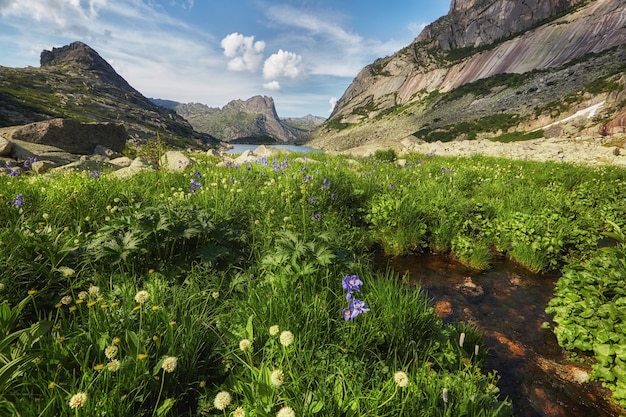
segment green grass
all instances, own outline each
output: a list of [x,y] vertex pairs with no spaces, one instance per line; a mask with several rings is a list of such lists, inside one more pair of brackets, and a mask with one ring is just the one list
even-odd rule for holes
[[[298,416],[433,415],[505,416],[511,413],[510,404],[496,392],[497,376],[480,372],[485,351],[477,331],[464,323],[443,324],[420,289],[405,287],[394,273],[377,271],[371,264],[373,247],[381,247],[391,256],[445,250],[476,269],[488,269],[493,252],[500,252],[538,272],[550,271],[595,258],[599,233],[626,221],[624,170],[616,167],[587,167],[558,163],[517,162],[484,157],[448,158],[408,155],[405,166],[395,165],[395,154],[380,152],[376,157],[356,160],[341,156],[307,154],[308,164],[288,154],[242,166],[216,166],[217,159],[199,155],[193,168],[182,173],[144,172],[122,182],[106,174],[91,179],[86,172],[39,176],[26,173],[16,178],[1,173],[0,280],[5,305],[0,305],[0,357],[20,360],[0,394],[0,407],[21,412],[21,416],[122,415],[229,415],[240,407],[249,416],[274,416],[282,408],[291,407]],[[354,295],[369,308],[346,322],[341,312],[350,306],[341,282],[346,275],[358,275],[364,283]],[[215,396],[225,390],[232,400],[225,411],[216,409]],[[70,409],[70,399],[81,391],[88,397],[81,409]],[[282,344],[275,326],[294,335],[293,344]],[[405,388],[393,380],[397,370],[406,373],[409,383]],[[29,328],[31,337],[15,338],[14,333]],[[149,293],[146,302],[136,297],[140,290]]]

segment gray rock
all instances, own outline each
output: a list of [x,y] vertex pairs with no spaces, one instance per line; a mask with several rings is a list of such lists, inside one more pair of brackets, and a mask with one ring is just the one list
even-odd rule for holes
[[87,159],[84,159],[60,166],[52,169],[53,172],[62,171],[106,171],[115,170],[119,168],[115,165],[111,164],[110,162]]
[[248,150],[246,150],[238,157],[233,161],[236,164],[241,165],[255,162],[258,158],[252,151]]
[[190,159],[183,153],[179,151],[168,151],[161,156],[160,161],[160,166],[164,169],[170,171],[183,171],[187,168],[193,165],[193,161]]
[[132,164],[133,160],[127,157],[122,156],[124,157],[121,157],[110,160],[110,163],[117,166],[122,168],[124,167],[128,167]]
[[11,154],[12,146],[11,142],[5,138],[1,136],[0,137],[0,156],[7,156]]
[[33,143],[53,146],[74,154],[91,154],[97,145],[101,145],[115,151],[120,151],[124,149],[128,135],[124,126],[120,124],[108,123],[81,123],[77,121],[68,119],[53,119],[20,126],[16,126],[2,129],[5,138],[11,141],[18,140]]
[[34,158],[51,161],[58,165],[63,165],[79,160],[79,155],[72,154],[61,149],[53,146],[32,143],[13,139],[12,141],[12,151],[11,155],[14,160],[27,160],[30,158]]
[[114,151],[104,146],[99,144],[94,149],[93,154],[95,155],[99,155],[104,156],[110,159],[113,159],[118,158],[122,156],[119,152]]
[[135,175],[140,172],[150,170],[156,170],[156,168],[146,160],[142,158],[138,157],[133,160],[131,164],[127,167],[122,168],[109,174],[119,179],[124,179],[129,178]]
[[40,160],[33,162],[31,165],[32,171],[38,174],[42,174],[45,173],[58,166],[55,162],[50,161],[46,160]]

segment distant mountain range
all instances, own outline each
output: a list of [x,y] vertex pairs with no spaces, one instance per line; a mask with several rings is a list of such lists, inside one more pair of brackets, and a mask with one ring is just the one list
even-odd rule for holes
[[272,97],[258,95],[245,100],[233,100],[220,109],[197,103],[181,103],[169,100],[157,99],[151,99],[153,103],[173,110],[188,121],[197,131],[209,134],[229,143],[278,143],[301,144],[307,142],[310,138],[311,132],[322,124],[326,118],[310,115],[300,118],[290,118],[280,119],[276,111]]

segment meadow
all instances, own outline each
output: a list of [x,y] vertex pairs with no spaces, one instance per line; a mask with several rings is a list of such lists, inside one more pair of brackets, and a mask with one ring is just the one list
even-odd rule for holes
[[613,390],[616,401],[626,400],[626,329],[624,281],[626,274],[626,241],[621,231],[626,225],[626,170],[609,166],[592,167],[477,157],[467,158],[409,155],[400,161],[391,150],[364,159],[321,154],[282,154],[245,165],[219,164],[218,158],[195,154],[195,164],[184,172],[146,171],[122,182],[100,171],[0,177],[0,414],[27,416],[405,416],[511,416],[512,405],[498,394],[498,375],[482,371],[485,350],[478,331],[466,323],[442,323],[422,289],[408,286],[393,271],[374,268],[373,253],[382,250],[389,256],[414,255],[429,251],[448,253],[474,269],[488,269],[494,253],[501,253],[535,272],[564,271],[550,306],[559,342],[581,360],[594,362],[592,375]]

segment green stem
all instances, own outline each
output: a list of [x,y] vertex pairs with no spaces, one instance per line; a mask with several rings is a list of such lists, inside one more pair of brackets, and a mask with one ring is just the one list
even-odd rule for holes
[[156,403],[155,402],[155,407],[153,412],[152,415],[153,416],[156,414],[159,404],[163,389],[164,385],[165,375],[165,371],[163,371],[161,380],[161,384],[159,392]]

